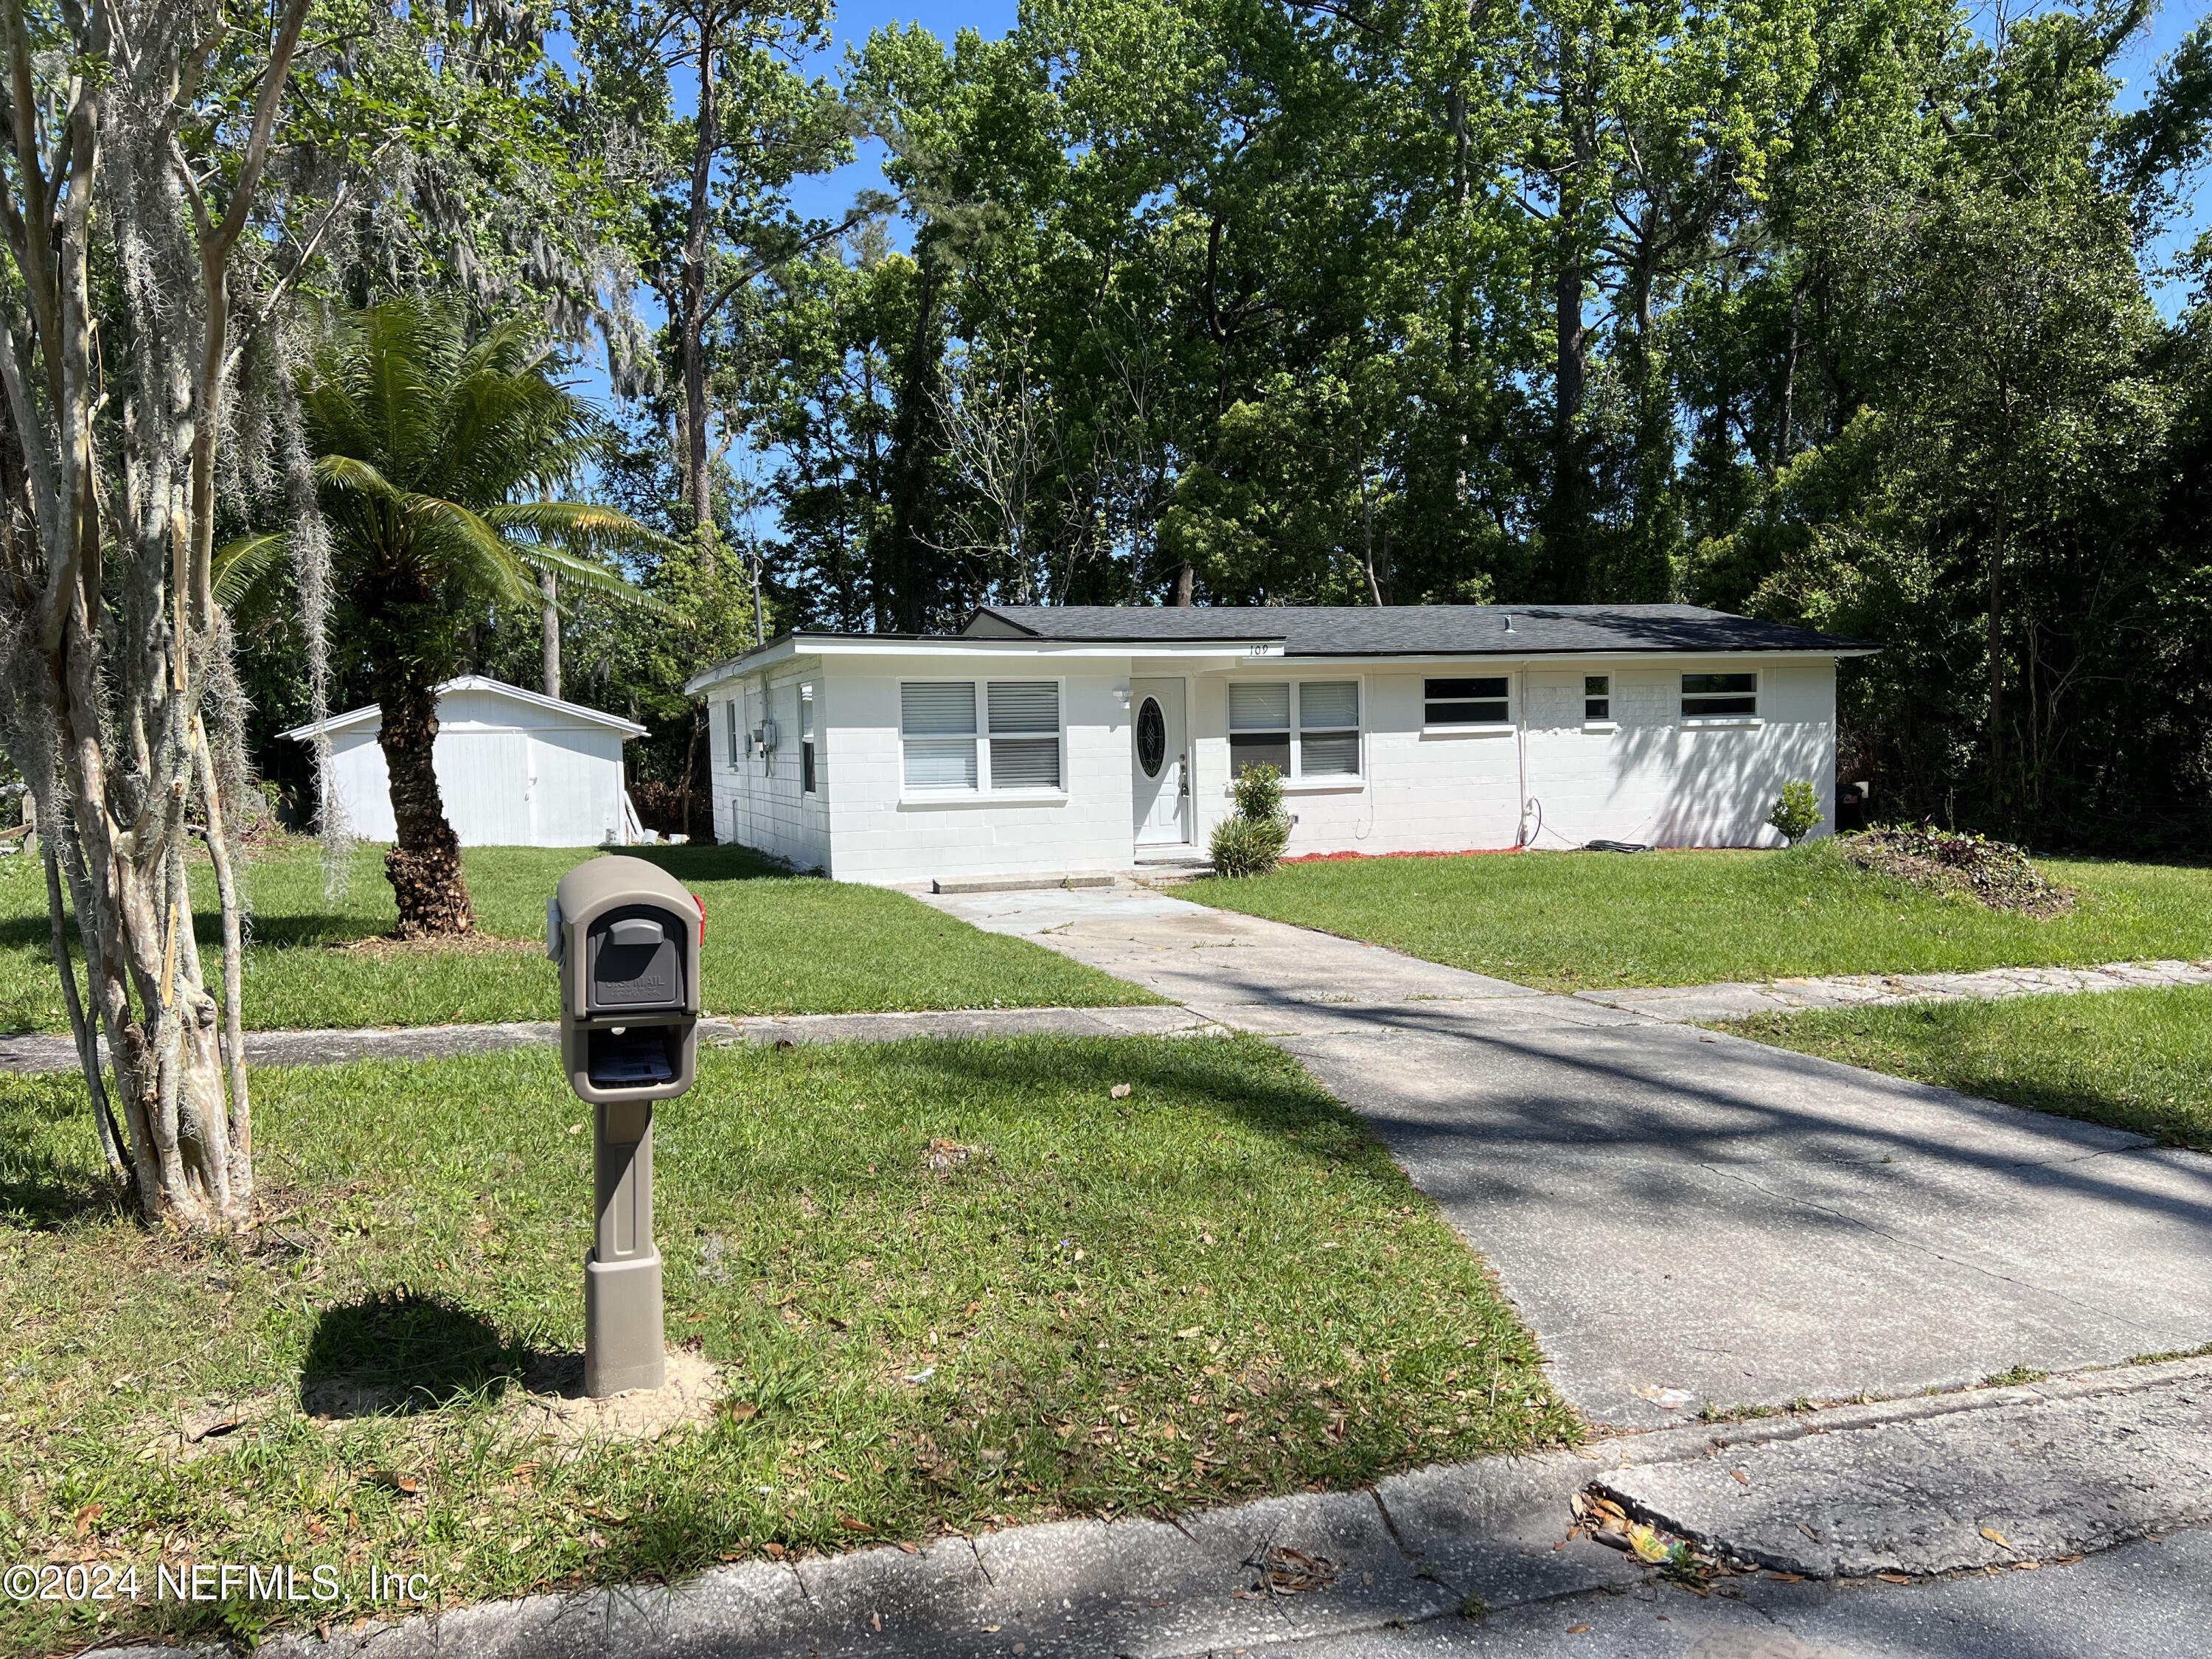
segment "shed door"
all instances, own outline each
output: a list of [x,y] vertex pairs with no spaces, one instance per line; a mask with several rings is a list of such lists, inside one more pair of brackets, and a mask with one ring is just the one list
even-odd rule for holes
[[1134,841],[1139,847],[1182,844],[1189,842],[1188,744],[1183,684],[1180,679],[1133,680],[1131,685]]

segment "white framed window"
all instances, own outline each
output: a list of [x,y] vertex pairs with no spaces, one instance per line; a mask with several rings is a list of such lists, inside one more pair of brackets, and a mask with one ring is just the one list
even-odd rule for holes
[[1297,687],[1299,714],[1298,775],[1303,779],[1356,777],[1360,775],[1359,731],[1359,684],[1357,680],[1301,682]]
[[1358,680],[1232,683],[1228,690],[1231,775],[1254,765],[1273,765],[1290,781],[1353,779],[1360,776],[1360,685]]
[[907,789],[925,791],[975,790],[978,786],[975,687],[972,681],[904,683],[901,685],[903,785]]
[[1047,681],[937,681],[901,683],[901,727],[903,786],[908,792],[927,793],[981,793],[987,779],[990,793],[1060,793],[1064,787],[1060,683]]
[[1273,765],[1286,778],[1293,775],[1291,720],[1291,687],[1288,682],[1231,683],[1228,690],[1231,766],[1232,776],[1253,765]]
[[1056,792],[1062,788],[1059,683],[1054,680],[996,681],[987,683],[988,774],[994,791]]
[[1511,720],[1509,676],[1427,678],[1424,684],[1424,724],[1426,728],[1486,727],[1510,725]]
[[738,767],[744,757],[741,693],[732,696],[724,705],[727,763],[732,769]]
[[798,728],[800,740],[800,763],[802,793],[814,793],[817,787],[814,706],[814,688],[810,683],[799,686]]
[[1585,675],[1583,684],[1583,717],[1586,724],[1611,724],[1610,702],[1610,675]]
[[1684,673],[1680,680],[1680,711],[1685,720],[1722,718],[1735,719],[1754,717],[1758,714],[1758,675],[1754,672]]

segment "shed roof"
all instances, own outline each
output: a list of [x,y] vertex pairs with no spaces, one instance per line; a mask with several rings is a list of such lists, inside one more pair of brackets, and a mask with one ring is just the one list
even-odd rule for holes
[[962,631],[969,636],[1026,636],[1041,640],[1131,642],[1278,641],[1291,656],[1498,655],[1640,652],[1675,653],[1762,652],[1862,655],[1877,648],[1864,641],[1685,605],[1612,605],[1307,607],[988,606],[976,610]]
[[[483,693],[535,712],[542,718],[516,721],[517,727],[567,724],[594,726],[618,731],[627,738],[644,735],[646,726],[623,718],[482,676],[469,675],[451,679],[434,687],[434,695],[441,704],[453,692],[467,691]],[[279,733],[283,739],[309,741],[319,730],[331,733],[376,724],[381,720],[379,706],[373,704],[331,716],[320,724],[312,722]],[[548,714],[560,716],[558,722],[543,719]]]

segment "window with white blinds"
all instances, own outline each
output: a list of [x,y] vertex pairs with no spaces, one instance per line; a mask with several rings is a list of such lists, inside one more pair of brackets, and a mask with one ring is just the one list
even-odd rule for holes
[[1056,791],[1062,787],[1058,684],[1054,680],[988,682],[987,694],[989,734],[989,775],[994,790]]
[[938,793],[978,792],[987,778],[991,793],[1058,792],[1064,787],[1060,685],[1057,681],[906,682],[902,684],[902,778],[909,791]]
[[1290,715],[1291,688],[1287,682],[1231,683],[1228,696],[1231,775],[1257,765],[1273,765],[1286,778],[1293,773]]
[[901,684],[904,786],[914,790],[975,790],[978,782],[975,684],[971,682],[909,682]]
[[1359,773],[1359,688],[1357,681],[1301,683],[1298,688],[1299,719],[1299,775],[1304,778],[1357,777]]
[[1317,780],[1359,777],[1359,683],[1356,681],[1231,683],[1228,700],[1231,773],[1260,764],[1274,765],[1286,778]]

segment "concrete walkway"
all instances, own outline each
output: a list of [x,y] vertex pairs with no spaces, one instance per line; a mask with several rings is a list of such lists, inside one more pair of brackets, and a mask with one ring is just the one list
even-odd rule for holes
[[939,897],[929,902],[983,928],[1020,935],[1169,995],[1218,1024],[1273,1036],[1376,1127],[1401,1164],[1491,1263],[1551,1358],[1559,1387],[1595,1421],[1661,1425],[1698,1408],[1952,1389],[2022,1364],[2053,1371],[2199,1346],[2212,1334],[2212,1160],[2102,1127],[2032,1113],[1573,998],[1548,996],[1342,939],[1125,889]]
[[1581,992],[1575,994],[1583,1000],[1660,1020],[1686,1022],[1725,1021],[1759,1014],[1920,1001],[1995,1000],[2027,995],[2093,993],[2133,988],[2212,985],[2212,963],[2161,960],[2083,968],[2002,968],[1967,973],[1806,977],[1680,987]]

